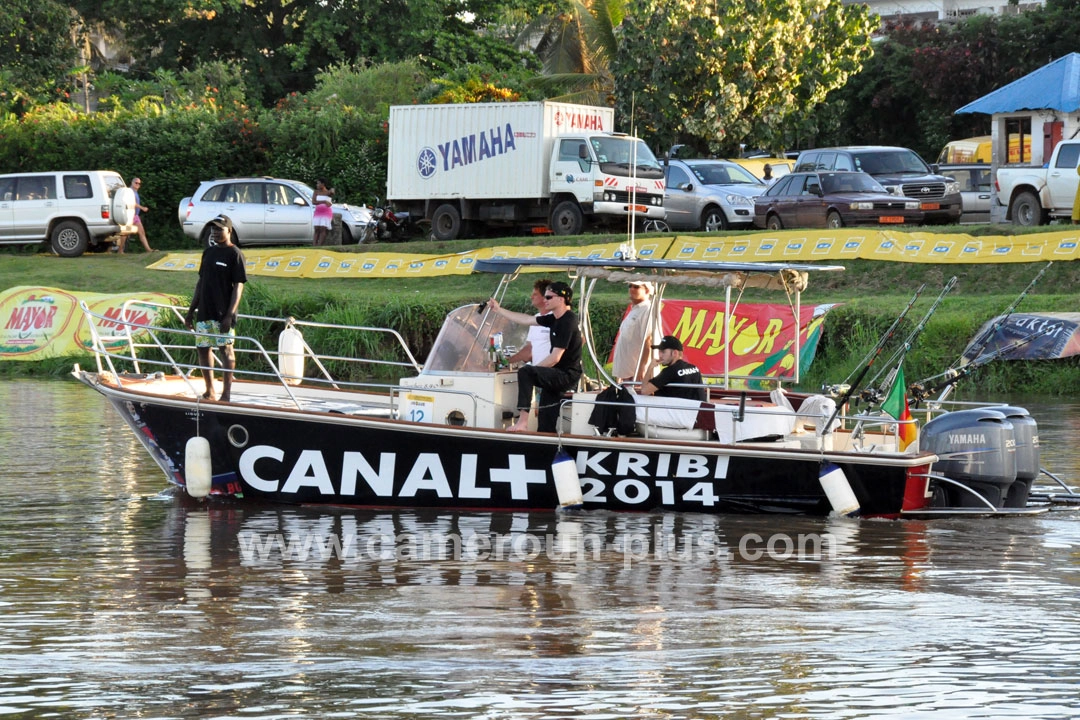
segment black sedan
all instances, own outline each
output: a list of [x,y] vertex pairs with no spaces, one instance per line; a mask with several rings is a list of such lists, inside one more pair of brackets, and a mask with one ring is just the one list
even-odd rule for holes
[[925,217],[919,200],[890,194],[868,174],[861,172],[798,172],[779,178],[764,194],[755,197],[754,227],[771,229],[827,227],[832,228],[860,225],[920,225]]

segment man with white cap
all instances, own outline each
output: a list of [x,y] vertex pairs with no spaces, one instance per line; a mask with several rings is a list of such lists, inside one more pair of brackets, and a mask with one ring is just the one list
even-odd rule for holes
[[629,285],[629,295],[631,306],[620,326],[615,345],[612,366],[612,375],[617,382],[639,382],[645,378],[645,371],[652,358],[650,346],[659,342],[660,334],[659,323],[652,323],[652,296],[654,287],[651,282],[635,280],[630,280]]

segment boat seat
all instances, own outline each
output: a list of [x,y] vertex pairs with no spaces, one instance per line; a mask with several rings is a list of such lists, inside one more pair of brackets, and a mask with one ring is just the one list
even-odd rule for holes
[[637,422],[636,426],[638,434],[651,439],[705,441],[712,439],[712,432],[702,428],[673,428]]

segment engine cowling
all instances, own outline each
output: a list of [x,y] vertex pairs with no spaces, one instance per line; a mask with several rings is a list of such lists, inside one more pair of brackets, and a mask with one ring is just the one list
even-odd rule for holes
[[[1017,477],[1016,439],[1013,425],[999,408],[976,408],[945,413],[925,424],[920,435],[920,448],[936,453],[940,459],[932,468],[932,472],[962,483],[980,494],[996,507],[1003,506],[1009,490]],[[970,493],[949,483],[941,483],[945,505],[955,507],[986,507]]]

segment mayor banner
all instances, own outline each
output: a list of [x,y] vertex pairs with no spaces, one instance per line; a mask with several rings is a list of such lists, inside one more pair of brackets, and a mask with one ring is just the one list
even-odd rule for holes
[[[683,342],[685,349],[684,357],[699,368],[704,375],[728,375],[752,378],[782,378],[790,381],[794,379],[796,325],[792,308],[783,304],[739,304],[730,317],[727,342],[724,333],[725,304],[721,301],[665,300],[661,310],[663,334],[675,335]],[[835,304],[801,307],[799,323],[799,373],[804,373],[809,369],[817,348],[826,314]],[[751,380],[746,386],[753,387],[757,384]],[[731,349],[725,355],[725,346]]]
[[92,312],[115,320],[98,323],[99,336],[109,350],[119,349],[127,342],[126,325],[114,321],[123,318],[125,322],[146,325],[154,322],[158,313],[152,308],[137,304],[125,312],[124,303],[129,300],[175,305],[181,302],[179,298],[159,293],[102,294],[81,292],[69,292],[49,287],[19,286],[0,292],[0,360],[41,360],[45,358],[88,354],[92,345],[90,331],[79,305],[82,300]]
[[999,316],[985,323],[961,355],[963,363],[971,362],[980,356],[999,353],[1002,360],[1057,359],[1080,354],[1080,313],[1052,313],[1014,313],[1005,318]]

